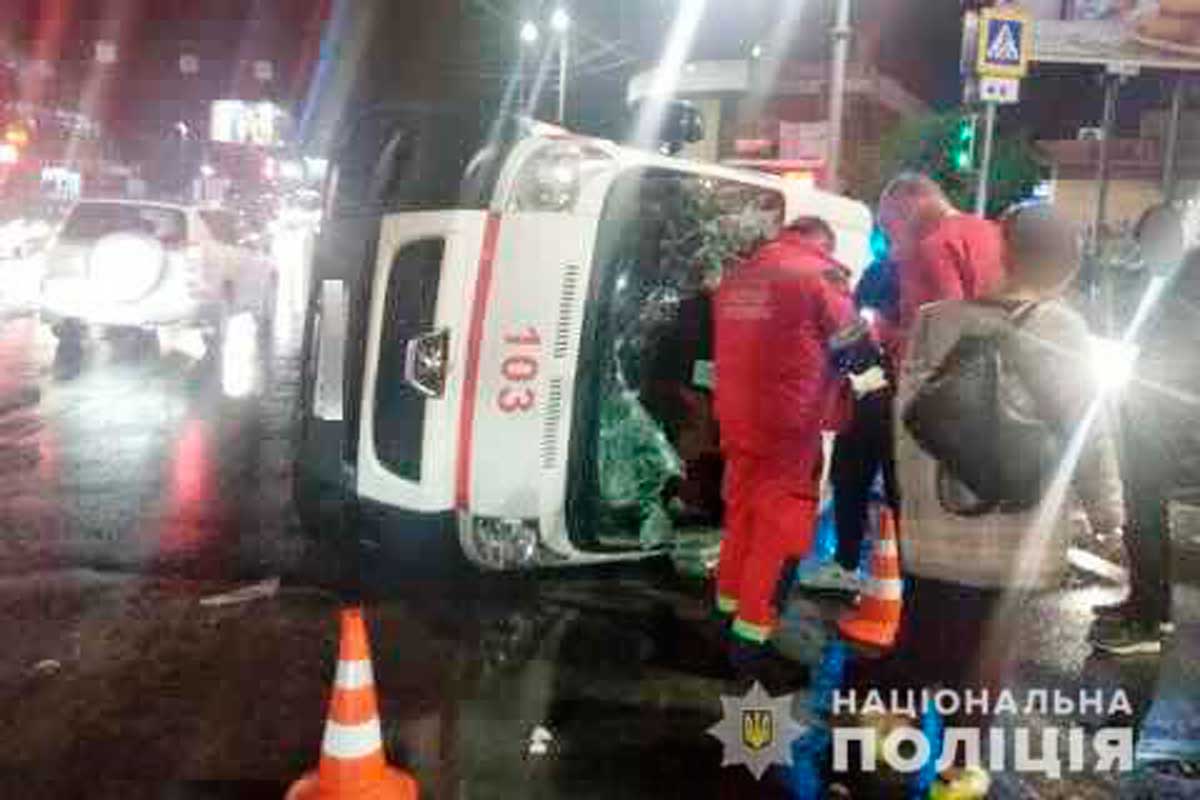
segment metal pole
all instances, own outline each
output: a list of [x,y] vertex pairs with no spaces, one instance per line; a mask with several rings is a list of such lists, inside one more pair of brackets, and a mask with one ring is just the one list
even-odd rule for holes
[[1118,96],[1121,77],[1107,73],[1104,78],[1104,105],[1099,148],[1099,161],[1097,175],[1097,193],[1095,217],[1093,223],[1091,255],[1093,270],[1093,281],[1097,282],[1101,293],[1102,311],[1106,334],[1113,334],[1113,289],[1110,271],[1101,262],[1102,231],[1106,222],[1110,177],[1111,150],[1109,143],[1115,129]]
[[851,33],[851,0],[838,0],[835,25],[832,32],[833,44],[832,72],[830,85],[828,175],[829,188],[834,191],[840,188],[841,149],[843,130],[846,76]]
[[1172,90],[1170,110],[1165,135],[1163,159],[1162,192],[1167,203],[1173,201],[1177,185],[1176,172],[1179,142],[1179,133],[1184,94],[1184,80],[1182,76],[1177,75],[1174,79]]
[[975,213],[980,216],[986,216],[987,203],[988,199],[994,135],[997,112],[997,103],[989,102],[985,104],[983,150],[980,163],[975,205]]
[[1093,229],[1094,244],[1098,250],[1101,232],[1106,220],[1111,154],[1109,143],[1115,124],[1117,100],[1120,80],[1118,76],[1106,74],[1104,86],[1104,103],[1099,146],[1099,160],[1097,174],[1097,198]]
[[566,112],[569,50],[570,37],[569,30],[563,30],[560,36],[559,59],[558,113],[557,118],[560,125],[565,122]]
[[517,67],[518,73],[517,79],[518,85],[518,104],[519,114],[523,115],[527,112],[525,108],[526,102],[526,45],[522,42],[520,48]]

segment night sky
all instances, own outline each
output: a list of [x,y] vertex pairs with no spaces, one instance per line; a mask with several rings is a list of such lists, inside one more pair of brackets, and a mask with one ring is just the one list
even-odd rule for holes
[[[517,57],[517,31],[523,18],[547,20],[553,0],[407,0],[403,4],[379,0],[356,0],[355,16],[370,16],[369,6],[376,4],[364,68],[357,69],[354,80],[360,98],[412,97],[496,100]],[[653,63],[664,47],[678,0],[575,0],[571,10],[576,21],[572,119],[578,127],[612,136],[619,129],[626,83],[633,73]],[[960,0],[856,0],[856,47],[877,48],[880,66],[936,108],[953,108],[960,100],[959,53],[961,35]],[[799,3],[799,20],[788,38],[788,53],[798,59],[817,60],[828,58],[832,2],[804,0],[712,0],[691,52],[694,59],[744,58],[754,43],[769,40],[786,3]],[[1037,69],[1024,86],[1022,105],[1002,111],[1001,129],[1023,129],[1043,138],[1073,137],[1080,126],[1098,124],[1102,97],[1097,70]],[[1148,74],[1133,81],[1122,94],[1121,127],[1134,133],[1142,109],[1163,102],[1162,79]],[[347,62],[339,70],[353,70]]]
[[[132,54],[108,104],[113,130],[152,133],[159,107],[175,106],[169,117],[199,119],[206,113],[177,79],[178,47],[187,44],[203,53],[204,79],[236,91],[242,88],[232,66],[240,59],[270,57],[289,69],[297,60],[302,29],[322,3],[318,0],[1,0],[0,5],[0,47],[8,40],[37,43],[40,31],[61,29],[63,59],[78,62],[89,41],[114,18],[122,21],[125,53]],[[309,116],[315,129],[328,129],[345,109],[392,98],[496,103],[518,57],[517,31],[523,19],[547,20],[555,0],[340,0],[345,13],[327,55],[332,56],[306,105],[302,84],[281,82],[279,94]],[[571,120],[583,130],[617,136],[624,123],[624,93],[629,76],[657,59],[667,38],[679,0],[573,0],[568,4],[575,20]],[[959,99],[960,0],[855,0],[855,47],[877,49],[880,66],[936,108],[952,107]],[[789,3],[798,9],[798,21],[785,38],[790,57],[817,61],[828,57],[832,0],[711,0],[691,53],[694,59],[744,58],[756,42],[769,41]],[[1098,124],[1102,94],[1097,80],[1080,83],[1078,69],[1040,69],[1024,86],[1022,105],[1002,112],[1002,127],[1025,128],[1042,137],[1071,137],[1080,126]],[[1130,83],[1122,97],[1122,129],[1134,131],[1143,108],[1162,103],[1163,80],[1148,74]]]

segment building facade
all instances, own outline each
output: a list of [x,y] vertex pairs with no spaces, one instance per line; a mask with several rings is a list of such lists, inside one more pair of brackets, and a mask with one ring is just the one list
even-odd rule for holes
[[[705,139],[686,147],[686,156],[761,167],[823,182],[829,142],[828,116],[829,87],[828,62],[785,61],[774,65],[752,58],[744,60],[700,61],[687,64],[672,84],[674,97],[690,101],[700,109],[705,119]],[[846,82],[845,115],[843,121],[843,185],[850,193],[861,193],[879,184],[880,140],[905,117],[928,113],[927,105],[893,78],[862,62],[852,63]],[[627,99],[635,107],[661,86],[653,70],[637,74],[629,84]]]

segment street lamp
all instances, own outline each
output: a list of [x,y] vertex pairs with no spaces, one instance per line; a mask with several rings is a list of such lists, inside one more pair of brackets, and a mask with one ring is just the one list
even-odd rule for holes
[[570,40],[569,35],[571,20],[569,15],[565,8],[559,6],[553,12],[550,19],[550,27],[557,35],[559,39],[559,69],[558,108],[557,119],[560,125],[564,123],[566,114],[567,85],[568,79],[569,49]]
[[526,67],[527,51],[536,45],[540,37],[540,32],[536,24],[526,19],[521,26],[519,32],[520,49],[519,53],[517,82],[518,86],[518,98],[521,109],[525,109],[526,101]]
[[751,50],[751,57],[756,60],[761,59],[764,53],[764,50],[761,44],[755,44]]
[[559,7],[554,10],[550,19],[550,24],[551,28],[555,33],[562,34],[566,33],[570,26],[570,17],[564,8]]

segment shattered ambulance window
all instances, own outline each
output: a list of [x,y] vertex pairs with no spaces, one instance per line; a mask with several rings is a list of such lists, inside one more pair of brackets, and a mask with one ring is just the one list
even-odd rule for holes
[[784,216],[783,196],[758,186],[692,174],[647,169],[618,179],[605,207],[597,253],[595,320],[589,379],[581,382],[581,408],[589,421],[580,427],[588,438],[579,473],[588,508],[600,525],[577,526],[598,538],[583,545],[649,549],[673,546],[680,536],[709,536],[714,547],[719,536],[721,463],[711,404],[712,344],[709,300],[725,269],[778,231]]

